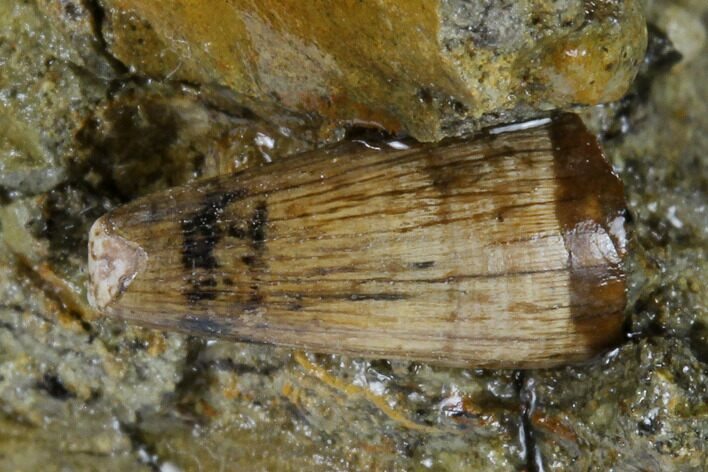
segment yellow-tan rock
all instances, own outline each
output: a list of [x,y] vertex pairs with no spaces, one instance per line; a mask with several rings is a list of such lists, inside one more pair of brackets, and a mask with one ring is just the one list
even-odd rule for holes
[[380,126],[393,131],[406,130],[418,139],[428,141],[469,131],[488,124],[536,115],[545,110],[617,100],[624,94],[644,54],[646,39],[645,23],[637,1],[528,0],[480,2],[412,0],[396,1],[265,0],[257,2],[242,0],[105,0],[104,33],[113,54],[136,72],[202,84],[216,84],[228,87],[257,111],[259,107],[277,108],[338,123],[356,123]]

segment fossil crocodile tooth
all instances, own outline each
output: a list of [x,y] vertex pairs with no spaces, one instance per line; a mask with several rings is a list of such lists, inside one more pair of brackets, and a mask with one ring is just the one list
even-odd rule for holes
[[103,216],[92,228],[89,254],[93,304],[106,314],[144,325],[241,341],[269,343],[312,350],[373,357],[405,358],[448,365],[499,367],[546,367],[588,359],[621,340],[625,297],[623,216],[625,209],[623,189],[593,137],[575,115],[563,115],[548,124],[506,133],[490,133],[472,140],[374,150],[358,144],[307,153],[233,175],[199,182],[140,199]]

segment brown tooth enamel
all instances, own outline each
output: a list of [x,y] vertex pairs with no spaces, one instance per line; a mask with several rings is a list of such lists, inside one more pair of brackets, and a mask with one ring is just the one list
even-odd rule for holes
[[146,326],[250,342],[271,343],[316,351],[385,358],[402,358],[455,366],[508,367],[546,367],[589,359],[621,339],[625,300],[623,190],[595,140],[576,115],[562,115],[548,124],[530,129],[481,136],[476,139],[377,151],[355,143],[285,158],[273,164],[163,192],[130,203],[101,218],[92,228],[89,255],[92,303],[104,313]]

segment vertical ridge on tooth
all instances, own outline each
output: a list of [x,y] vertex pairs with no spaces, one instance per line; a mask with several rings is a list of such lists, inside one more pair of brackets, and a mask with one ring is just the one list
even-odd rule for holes
[[105,308],[121,295],[145,266],[147,261],[147,254],[140,246],[116,234],[104,218],[100,218],[93,225],[90,231],[89,238],[88,269],[91,282],[88,297],[89,303],[95,308],[100,310]]

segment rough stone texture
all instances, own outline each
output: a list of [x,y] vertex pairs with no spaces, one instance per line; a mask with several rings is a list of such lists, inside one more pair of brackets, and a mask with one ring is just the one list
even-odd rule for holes
[[[547,470],[705,470],[708,341],[706,175],[708,148],[708,55],[705,46],[705,1],[645,1],[649,19],[665,31],[685,58],[667,72],[672,54],[660,53],[627,98],[586,112],[626,186],[636,242],[627,341],[616,351],[590,365],[540,372],[481,371],[297,354],[268,347],[210,341],[134,328],[98,317],[86,308],[84,296],[86,234],[94,218],[117,204],[149,190],[272,160],[323,144],[323,136],[344,137],[312,120],[290,115],[269,116],[276,124],[256,118],[229,89],[198,83],[208,61],[187,65],[176,43],[160,44],[157,29],[134,29],[132,41],[111,39],[112,25],[118,12],[108,9],[101,23],[95,1],[0,1],[0,169],[0,470],[213,470],[219,467],[255,470],[533,470],[537,460]],[[105,52],[99,28],[109,43],[141,54],[141,62],[122,65]],[[500,14],[497,28],[488,33],[470,31],[476,42],[491,34],[517,35]],[[163,69],[172,81],[150,82],[139,70],[159,78]],[[349,129],[347,139],[369,139],[372,135]],[[50,77],[57,87],[44,94],[41,84]],[[581,16],[579,2],[565,14],[571,19]],[[156,51],[164,52],[163,63],[154,58]]]
[[94,76],[71,65],[84,62],[75,50],[65,47],[63,36],[49,26],[48,18],[40,14],[37,7],[22,2],[4,1],[0,3],[0,151],[4,157],[0,160],[0,185],[6,189],[32,193],[49,190],[66,179],[67,165],[75,149],[72,133],[80,126],[82,118],[105,92],[105,84]]
[[456,0],[429,0],[336,2],[188,0],[169,1],[103,0],[107,20],[104,29],[110,50],[132,70],[154,76],[225,85],[240,95],[242,101],[255,109],[274,106],[301,113],[313,113],[338,123],[366,123],[395,131],[403,128],[420,140],[428,141],[466,132],[486,124],[536,115],[544,110],[616,100],[624,94],[643,56],[646,38],[644,21],[636,1],[552,1],[542,0],[475,2]]
[[529,376],[529,388],[534,390],[536,401],[530,421],[536,436],[536,446],[545,470],[645,470],[649,471],[688,470],[703,471],[707,464],[708,426],[706,404],[708,385],[705,366],[691,350],[690,345],[682,340],[658,338],[628,343],[611,353],[600,363],[585,368],[570,368],[534,373]]

